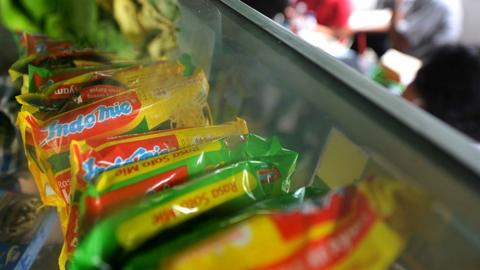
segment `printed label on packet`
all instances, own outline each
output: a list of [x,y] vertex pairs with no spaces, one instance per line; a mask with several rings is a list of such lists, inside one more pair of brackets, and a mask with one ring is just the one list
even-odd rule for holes
[[[112,210],[117,208],[119,204],[127,204],[133,200],[137,199],[146,193],[156,193],[168,189],[173,186],[181,184],[188,180],[187,168],[182,166],[132,185],[112,191],[98,197],[89,197],[85,198],[85,217],[83,218],[84,224],[87,228],[100,217]],[[65,246],[67,254],[72,254],[77,245],[79,232],[79,207],[77,203],[72,203],[68,223],[67,232],[65,236]]]
[[142,175],[150,171],[152,171],[160,167],[166,166],[174,163],[197,155],[202,152],[206,152],[217,151],[221,149],[223,144],[219,140],[205,145],[201,148],[197,146],[188,147],[177,151],[162,155],[155,158],[147,159],[142,162],[137,162],[133,164],[124,166],[113,170],[107,171],[101,175],[96,183],[96,188],[99,193],[118,183],[123,182],[134,177]]
[[97,124],[125,115],[129,115],[133,112],[132,105],[129,101],[125,101],[120,104],[115,102],[112,106],[100,106],[96,108],[96,110],[84,115],[82,114],[78,115],[76,119],[70,122],[60,123],[58,120],[52,123],[42,130],[42,131],[47,133],[45,138],[41,141],[41,145],[45,145],[52,140],[70,136],[74,134],[81,133],[88,129],[94,128]]
[[[249,193],[252,190],[256,188],[257,183],[254,176],[240,172],[222,181],[216,182],[184,195],[160,207],[155,208],[124,223],[119,226],[116,234],[119,242],[126,250],[132,250],[157,232],[180,223],[224,203]],[[244,182],[248,178],[248,183]],[[137,229],[132,230],[132,226]]]
[[104,84],[95,85],[87,87],[84,87],[84,83],[73,83],[58,88],[47,98],[53,100],[63,100],[75,97],[76,93],[80,93],[79,97],[75,98],[76,103],[82,103],[97,100],[118,94],[127,89],[121,86]]
[[284,215],[272,216],[272,220],[276,225],[278,231],[285,242],[299,237],[303,234],[308,235],[310,244],[303,247],[297,250],[285,258],[275,263],[268,266],[273,269],[284,268],[288,269],[296,265],[303,265],[308,269],[329,269],[337,265],[365,240],[366,236],[372,233],[372,229],[378,218],[370,208],[368,200],[363,194],[357,194],[354,199],[352,214],[347,214],[342,218],[344,222],[335,225],[330,223],[334,218],[334,213],[338,213],[342,203],[342,196],[336,196],[332,199],[330,209],[335,210],[329,215],[316,215],[315,222],[310,228],[304,228],[300,231],[292,230],[292,221],[302,219],[289,215]]
[[226,123],[221,125],[200,127],[196,128],[182,128],[170,130],[162,130],[139,134],[118,136],[104,139],[77,141],[72,142],[72,153],[75,153],[76,166],[78,162],[78,172],[86,181],[90,181],[105,171],[117,168],[124,165],[153,157],[187,147],[234,135],[248,134],[248,130],[244,119],[237,118],[235,121]]
[[80,91],[80,95],[77,99],[77,102],[80,103],[96,100],[118,94],[127,89],[124,87],[113,85],[103,84],[101,85],[97,85],[81,89]]
[[76,92],[81,88],[81,86],[77,84],[70,84],[68,85],[64,85],[63,87],[57,88],[54,92],[50,97],[50,98],[54,100],[59,99],[63,99],[71,97]]
[[[114,127],[121,127],[130,123],[134,120],[138,113],[141,106],[140,101],[134,91],[129,91],[111,99],[107,99],[100,105],[88,106],[79,112],[78,110],[68,112],[59,117],[40,130],[35,130],[36,136],[42,148],[46,149],[51,148],[58,148],[62,146],[67,145],[74,139],[79,139],[93,137],[99,134],[106,133]],[[34,119],[26,119],[31,121]]]
[[[137,146],[143,142],[135,142],[130,144],[126,143],[122,145],[122,148],[118,148],[111,152],[109,148],[105,151],[101,151],[96,155],[86,158],[82,163],[83,176],[85,180],[89,181],[98,175],[105,171],[117,168],[123,165],[146,159],[173,151],[179,148],[179,144],[174,135],[166,136],[157,138],[155,144],[151,145],[147,145],[144,147],[139,147]],[[125,157],[125,153],[131,153],[129,156]],[[85,155],[88,156],[89,152]]]
[[111,191],[99,196],[85,198],[85,220],[95,219],[116,208],[119,204],[124,205],[130,202],[148,194],[153,194],[168,189],[173,186],[181,184],[188,180],[188,173],[186,165],[181,167],[168,171],[136,183]]
[[55,180],[58,186],[58,188],[65,202],[69,203],[70,197],[70,186],[71,174],[70,170],[67,170],[55,176]]

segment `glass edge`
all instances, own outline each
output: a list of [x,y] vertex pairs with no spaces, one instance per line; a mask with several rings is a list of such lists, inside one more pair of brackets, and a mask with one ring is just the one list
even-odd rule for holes
[[301,55],[326,71],[353,90],[377,106],[402,123],[414,133],[425,138],[469,169],[474,172],[476,176],[480,176],[480,167],[476,162],[480,156],[479,150],[475,149],[473,146],[474,141],[452,128],[446,124],[404,100],[392,95],[380,86],[375,83],[364,78],[361,74],[340,62],[333,57],[322,51],[312,46],[284,28],[242,2],[238,0],[215,0],[221,2],[249,20],[290,47]]

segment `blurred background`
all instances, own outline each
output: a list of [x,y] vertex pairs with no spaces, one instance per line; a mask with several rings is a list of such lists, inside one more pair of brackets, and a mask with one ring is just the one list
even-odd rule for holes
[[242,0],[247,4],[259,11],[312,45],[326,52],[384,87],[394,94],[401,96],[469,136],[478,142],[480,138],[480,108],[480,65],[479,53],[480,37],[477,30],[480,23],[480,2],[475,0],[276,0],[272,1],[250,0]]
[[[480,35],[477,34],[478,25],[480,25],[480,18],[478,15],[480,11],[480,2],[475,0],[460,0],[463,12],[462,28],[462,32],[460,40],[461,42],[474,45],[480,45]],[[274,18],[279,13],[273,12],[280,10],[288,5],[298,1],[284,0],[279,1],[275,0],[271,1],[257,0],[242,0],[242,1],[264,13],[267,16]],[[350,0],[353,12],[357,11],[372,10],[376,9],[379,5],[380,2],[386,2],[383,0]]]
[[[399,82],[402,88],[396,92],[399,94],[412,82],[422,62],[430,58],[429,56],[436,48],[448,45],[459,45],[476,46],[480,45],[480,37],[476,30],[480,22],[478,15],[480,11],[480,2],[473,0],[293,0],[276,0],[272,1],[250,0],[242,0],[246,3],[298,35],[306,41],[321,49],[388,87],[394,89],[391,84],[387,84],[386,80],[391,79],[395,82]],[[388,71],[387,78],[379,78],[378,69],[373,68],[378,62]]]

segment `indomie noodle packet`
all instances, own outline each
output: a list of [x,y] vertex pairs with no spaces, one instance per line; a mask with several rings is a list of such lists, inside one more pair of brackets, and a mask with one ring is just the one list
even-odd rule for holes
[[[76,242],[78,223],[78,201],[81,197],[78,193],[84,190],[86,181],[90,181],[102,172],[114,169],[127,164],[204,142],[223,137],[248,133],[246,122],[238,117],[236,121],[220,125],[192,128],[177,129],[114,137],[103,139],[80,141],[73,141],[70,148],[72,178],[71,193],[71,207],[69,216],[67,233],[65,237],[65,242],[68,246],[65,252],[72,252]],[[90,218],[101,215],[120,203],[124,204],[136,199],[148,191],[148,186],[142,190],[140,186],[125,189],[128,193],[116,192],[99,199],[99,208],[94,208],[95,211],[89,210]],[[164,181],[164,184],[172,185],[174,181]],[[105,200],[113,196],[117,196],[112,200]],[[174,175],[179,178],[184,175]],[[159,188],[159,182],[155,184]],[[150,183],[151,187],[155,185]]]
[[178,76],[182,74],[184,66],[177,62],[159,61],[154,63],[133,65],[128,63],[110,65],[108,70],[99,70],[104,66],[97,67],[89,67],[75,68],[75,70],[90,71],[50,85],[39,93],[35,93],[23,94],[17,97],[18,102],[23,105],[31,107],[41,111],[52,111],[56,114],[64,111],[69,110],[84,104],[117,94],[128,89],[140,89],[156,87],[161,87],[174,80],[178,80]]
[[143,160],[102,173],[87,189],[82,195],[81,204],[81,214],[88,225],[118,206],[164,189],[176,181],[194,177],[213,169],[243,160],[260,159],[275,164],[278,170],[262,171],[262,182],[269,183],[265,188],[269,193],[287,192],[289,188],[289,182],[274,181],[281,175],[290,175],[297,158],[297,153],[281,147],[276,137],[266,140],[250,133],[239,141],[237,137],[227,138],[185,148],[163,155]]
[[28,83],[23,83],[21,93],[25,95],[26,94],[43,93],[48,87],[61,81],[70,79],[74,77],[79,76],[86,73],[105,70],[109,70],[127,67],[133,65],[133,62],[118,62],[117,61],[107,64],[102,64],[90,66],[70,67],[66,68],[54,69],[53,70],[46,68],[42,67],[38,67],[31,65],[28,66]]
[[210,123],[208,107],[206,100],[208,92],[208,84],[203,72],[198,72],[192,76],[164,87],[140,90],[129,90],[114,96],[103,99],[56,116],[46,121],[40,121],[27,111],[20,111],[17,122],[22,133],[31,130],[38,160],[50,180],[52,186],[59,196],[68,201],[70,177],[69,156],[69,144],[73,139],[96,138],[149,131],[165,127],[179,127],[204,126]]
[[29,71],[31,67],[46,68],[49,70],[88,66],[93,66],[111,64],[113,60],[113,56],[108,54],[99,52],[89,49],[83,50],[73,50],[57,51],[50,53],[44,53],[29,55],[18,60],[10,67],[9,74],[13,82],[18,86],[23,88],[23,84],[29,84]]
[[[179,186],[158,195],[154,195],[135,205],[105,219],[94,227],[92,231],[86,235],[75,252],[71,267],[71,269],[95,269],[110,264],[117,256],[121,256],[135,250],[147,240],[173,227],[178,226],[194,218],[214,210],[217,216],[236,210],[242,209],[266,198],[272,194],[264,189],[268,184],[262,181],[263,172],[271,170],[282,170],[272,164],[261,160],[257,161],[244,161],[219,169],[183,185]],[[287,173],[283,175],[277,175],[279,182],[289,182],[291,174]],[[282,192],[278,190],[274,193]]]
[[[229,226],[225,231],[214,224],[218,231],[202,236],[196,232],[187,233],[169,243],[159,242],[157,247],[138,254],[123,265],[123,269],[210,269],[370,269],[387,270],[403,249],[409,236],[416,228],[419,221],[418,217],[423,215],[428,208],[429,204],[425,196],[406,184],[389,179],[372,179],[355,185],[333,191],[326,197],[308,201],[300,207],[266,214],[257,214],[233,226],[225,222]],[[198,229],[205,232],[212,232],[211,227]],[[195,243],[192,238],[194,234],[198,236]]]
[[117,168],[121,166],[170,152],[186,147],[199,144],[228,136],[247,134],[248,130],[246,123],[243,119],[237,118],[236,120],[225,124],[201,127],[173,129],[169,130],[162,130],[145,133],[86,140],[77,141],[73,140],[70,146],[71,158],[71,169],[74,175],[78,175],[78,178],[88,181],[93,179],[101,173],[105,171]]

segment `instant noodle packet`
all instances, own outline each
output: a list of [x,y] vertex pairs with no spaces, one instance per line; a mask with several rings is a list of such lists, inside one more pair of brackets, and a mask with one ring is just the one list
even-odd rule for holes
[[181,236],[168,243],[160,242],[156,248],[139,252],[127,262],[122,264],[124,269],[210,269],[360,269],[379,270],[388,269],[404,248],[410,234],[418,228],[421,218],[429,208],[429,202],[426,196],[410,186],[401,182],[389,179],[376,178],[362,182],[355,186],[350,186],[332,191],[328,196],[309,200],[299,207],[290,209],[258,214],[250,217],[236,218],[229,222],[222,221]]
[[[243,161],[218,169],[182,185],[174,187],[162,193],[148,197],[139,203],[116,214],[107,217],[93,228],[80,243],[74,254],[71,269],[95,269],[114,264],[115,260],[133,251],[150,239],[162,233],[168,233],[168,229],[180,226],[195,218],[214,212],[216,217],[224,215],[232,211],[242,209],[265,199],[274,194],[281,194],[283,190],[273,190],[272,183],[280,182],[285,183],[290,181],[293,163],[287,168],[278,167],[271,162],[263,161],[261,157],[257,160]],[[282,171],[286,174],[270,175],[265,171]],[[283,185],[276,185],[277,188]]]
[[68,203],[70,179],[69,148],[70,141],[87,138],[97,138],[150,131],[167,127],[182,127],[203,126],[211,124],[208,106],[206,100],[208,93],[208,84],[203,72],[199,71],[190,77],[182,77],[176,81],[161,87],[141,90],[133,89],[89,104],[56,116],[46,121],[39,120],[27,111],[20,111],[17,121],[24,141],[29,130],[32,136],[37,158],[36,162],[41,170],[45,173],[57,195],[61,197]]
[[25,95],[37,93],[42,93],[50,86],[54,84],[86,73],[98,71],[109,70],[123,68],[131,66],[135,64],[134,62],[122,61],[115,61],[108,64],[102,64],[90,66],[68,67],[69,68],[51,69],[42,67],[38,67],[31,65],[28,66],[28,82],[24,82],[22,86],[21,93]]
[[[105,171],[117,168],[124,165],[183,148],[219,138],[236,135],[248,134],[246,122],[238,117],[235,121],[220,125],[149,132],[141,134],[120,136],[94,140],[72,141],[70,151],[72,177],[71,190],[71,202],[68,223],[68,228],[65,237],[65,243],[66,247],[64,252],[71,253],[75,247],[78,225],[78,205],[80,198],[80,192],[84,191],[86,183]],[[101,207],[100,212],[94,211],[96,217],[120,203],[124,204],[144,194],[147,190],[132,189],[128,190],[127,198],[119,192],[120,197],[106,202],[99,202]],[[173,179],[165,179],[164,184],[173,184]],[[90,220],[95,217],[89,216]]]
[[[243,136],[236,136],[183,148],[179,150],[135,162],[101,173],[98,178],[86,179],[79,177],[74,177],[74,185],[73,202],[68,227],[67,240],[72,240],[79,233],[73,229],[81,228],[82,234],[100,219],[113,211],[142,198],[148,195],[162,191],[166,188],[180,184],[199,175],[224,165],[253,158],[262,158],[280,164],[282,168],[294,170],[288,165],[295,163],[297,156],[295,152],[282,148],[277,138],[266,140],[251,134]],[[270,171],[264,171],[265,175],[276,176],[280,174],[286,174],[290,172]],[[287,190],[289,186],[281,186],[277,190]],[[79,154],[75,153],[71,155],[73,160]],[[272,183],[273,186],[288,183]],[[78,172],[74,171],[74,175],[79,176]],[[72,164],[74,169],[79,165]],[[129,175],[124,172],[131,172]],[[76,145],[72,145],[73,150]]]
[[89,182],[103,172],[114,169],[135,162],[167,153],[187,147],[211,141],[221,138],[238,135],[248,134],[248,129],[245,120],[238,118],[234,121],[225,123],[226,124],[189,128],[184,128],[165,130],[161,130],[144,133],[78,141],[74,140],[70,145],[71,170],[73,176],[77,176],[76,178]]
[[[243,160],[260,159],[276,164],[280,170],[262,171],[263,177],[269,177],[273,179],[278,179],[280,175],[290,175],[297,158],[297,153],[282,147],[276,137],[267,140],[252,134],[230,137],[188,147],[162,155],[142,160],[102,173],[88,185],[81,198],[80,211],[82,226],[87,229],[101,217],[121,206],[153,193],[159,192],[166,188],[178,184],[214,169]],[[277,195],[276,192],[286,192],[290,189],[289,182],[278,181],[270,183],[268,192]]]
[[56,51],[52,53],[44,53],[29,55],[18,60],[10,67],[9,72],[11,79],[18,88],[27,89],[29,88],[22,85],[28,85],[30,80],[29,75],[29,70],[32,70],[32,67],[43,68],[50,70],[69,68],[85,66],[94,66],[111,64],[114,59],[113,55],[99,52],[89,49],[83,50],[74,50]]
[[15,74],[28,74],[28,66],[30,65],[38,67],[42,67],[50,69],[49,70],[84,66],[91,66],[111,63],[115,56],[105,53],[96,51],[92,49],[84,49],[82,50],[71,50],[57,51],[50,53],[44,53],[34,54],[21,58],[14,63],[12,65],[10,69],[13,73],[13,76],[11,72],[12,79],[16,79]]
[[17,101],[28,108],[33,108],[28,111],[34,112],[38,111],[43,112],[42,119],[48,118],[49,116],[70,110],[90,102],[117,94],[128,89],[142,89],[165,85],[167,80],[178,80],[178,76],[183,75],[184,67],[180,62],[159,61],[153,63],[132,65],[126,63],[113,66],[106,70],[91,70],[97,67],[83,67],[74,69],[85,71],[89,70],[92,71],[69,79],[60,81],[46,88],[40,93],[34,93],[24,94],[17,96]]

